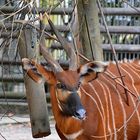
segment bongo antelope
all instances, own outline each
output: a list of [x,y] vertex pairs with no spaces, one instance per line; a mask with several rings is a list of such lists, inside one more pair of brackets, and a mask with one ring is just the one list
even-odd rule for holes
[[[58,62],[53,59],[49,54],[45,47],[45,43],[40,42],[40,49],[43,56],[51,67],[51,70],[48,69],[32,60],[26,58],[22,59],[24,69],[31,78],[38,83],[45,79],[49,86],[53,114],[56,122],[56,129],[59,135],[62,140],[140,140],[140,86],[140,61],[136,61],[130,62],[118,63],[123,76],[123,79],[125,83],[125,87],[122,86],[118,71],[115,64],[111,63],[107,64],[103,62],[89,62],[79,67],[77,65],[77,59],[76,55],[74,51],[70,46],[68,42],[62,37],[53,24],[49,18],[48,21],[51,27],[70,59],[69,67],[66,71],[60,66]],[[124,87],[127,91],[129,102],[128,106],[125,101]]]

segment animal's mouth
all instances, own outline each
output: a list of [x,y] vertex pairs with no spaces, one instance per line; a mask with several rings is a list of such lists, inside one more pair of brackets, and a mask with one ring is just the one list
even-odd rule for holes
[[83,118],[79,118],[75,116],[72,116],[73,118],[77,120],[82,121],[86,120],[86,116]]

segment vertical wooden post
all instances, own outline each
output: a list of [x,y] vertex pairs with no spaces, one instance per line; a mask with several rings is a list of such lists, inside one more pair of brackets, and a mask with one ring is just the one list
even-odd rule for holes
[[[47,106],[45,92],[44,87],[44,83],[39,83],[41,84],[35,83],[32,79],[31,80],[25,72],[24,77],[25,84],[26,90],[26,94],[29,108],[31,125],[32,129],[32,134],[34,138],[37,138],[46,136],[50,134],[50,129]],[[33,37],[32,30],[33,29],[24,29],[21,34],[18,45],[19,49],[19,53],[21,57],[22,58],[26,57],[30,59],[34,59],[36,55],[36,44],[34,47],[31,41]]]
[[98,10],[96,2],[96,0],[78,0],[77,10],[78,10],[79,29],[80,33],[79,34],[79,39],[82,45],[82,48],[81,53],[89,59],[92,60],[98,60],[102,61],[103,59],[103,51],[101,47],[100,33],[99,22],[98,14]]

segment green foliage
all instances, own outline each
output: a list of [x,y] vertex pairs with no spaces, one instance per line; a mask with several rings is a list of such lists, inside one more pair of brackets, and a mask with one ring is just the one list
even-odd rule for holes
[[40,7],[47,7],[48,1],[49,0],[40,0]]
[[49,7],[53,5],[54,5],[60,1],[57,0],[40,0],[40,7]]

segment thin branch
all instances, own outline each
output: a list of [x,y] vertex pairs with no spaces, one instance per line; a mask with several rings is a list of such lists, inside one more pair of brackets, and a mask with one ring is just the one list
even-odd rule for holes
[[13,13],[7,17],[3,19],[1,19],[1,22],[15,15],[25,9],[30,3],[29,3],[17,11]]
[[[117,79],[118,79],[118,77],[115,77],[109,73],[107,71],[103,73],[106,74],[110,78],[125,89],[126,89],[130,94],[133,95],[134,97],[138,98],[138,96],[135,95],[131,90],[129,90],[128,88],[119,82]],[[124,77],[124,76],[123,76]],[[120,78],[120,77],[119,78]]]
[[[50,8],[51,8],[52,11],[61,4],[64,0],[60,0],[60,2],[59,2],[53,6],[53,7],[49,7],[46,11],[42,16],[44,17],[46,12],[48,15],[50,12]],[[38,20],[40,20],[40,16],[38,17],[34,18],[36,19],[30,20],[27,22],[34,22]]]
[[122,0],[122,1],[131,7],[131,8],[140,13],[140,10],[128,3],[128,1],[124,0]]
[[[119,71],[120,78],[124,87],[125,87],[125,85],[122,74],[120,70],[117,58],[116,52],[113,45],[110,33],[109,32],[107,24],[105,18],[101,5],[100,1],[98,0],[97,1],[97,2],[99,9],[100,10],[104,25],[107,33],[110,45],[113,53],[115,62],[117,67],[118,73]],[[129,98],[128,97],[127,90],[124,88],[125,93],[126,97],[126,104],[129,105]]]
[[80,53],[78,52],[80,51],[76,52],[77,55],[86,61],[89,62],[90,60],[86,57]]
[[2,134],[1,132],[0,135],[4,140],[6,140],[6,139]]
[[[26,25],[32,26],[34,28],[39,32],[43,32],[41,30],[34,25],[27,21],[23,20],[15,20],[14,23],[19,23],[25,26]],[[45,31],[44,30],[44,34],[48,36],[52,39],[57,41],[59,40],[55,37],[51,35]]]

